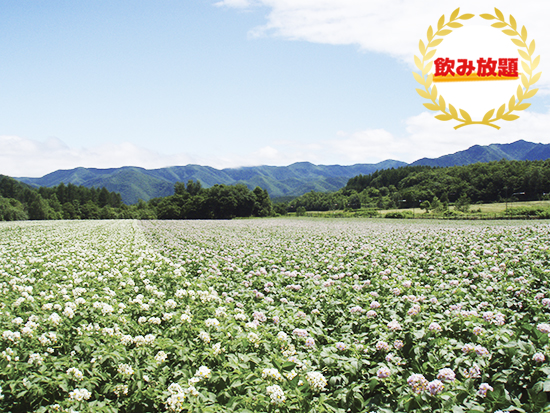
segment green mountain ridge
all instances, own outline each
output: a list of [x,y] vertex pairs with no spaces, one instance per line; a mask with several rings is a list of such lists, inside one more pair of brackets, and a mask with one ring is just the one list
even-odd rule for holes
[[205,187],[221,184],[231,185],[241,183],[252,189],[258,186],[267,190],[271,198],[284,197],[296,197],[313,190],[322,192],[335,191],[345,186],[349,179],[358,175],[367,175],[379,170],[395,168],[410,165],[424,165],[440,167],[466,165],[481,162],[497,161],[502,159],[513,160],[544,160],[550,158],[550,144],[534,143],[521,140],[508,144],[475,145],[465,150],[433,159],[423,158],[410,164],[394,160],[388,160],[373,164],[337,165],[317,165],[307,162],[300,162],[285,166],[260,166],[220,169],[198,165],[174,166],[156,169],[149,169],[128,166],[119,168],[102,169],[81,167],[68,170],[58,170],[39,178],[14,178],[34,187],[44,186],[52,187],[62,182],[89,187],[104,187],[108,190],[120,193],[125,204],[134,204],[140,199],[147,201],[153,198],[168,196],[174,193],[173,185],[177,182],[198,181]]

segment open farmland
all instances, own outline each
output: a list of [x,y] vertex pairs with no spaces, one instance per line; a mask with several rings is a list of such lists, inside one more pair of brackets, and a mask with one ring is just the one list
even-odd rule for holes
[[304,219],[227,220],[223,221],[77,221],[1,223],[0,228],[0,289],[1,293],[0,338],[0,411],[157,412],[397,412],[414,411],[437,412],[539,412],[548,407],[550,308],[550,229],[547,224],[512,222],[454,223]]

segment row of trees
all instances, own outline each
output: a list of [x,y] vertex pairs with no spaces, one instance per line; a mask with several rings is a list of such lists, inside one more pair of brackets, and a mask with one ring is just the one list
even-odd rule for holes
[[276,213],[285,214],[287,210],[278,206],[274,208],[267,191],[257,187],[252,191],[242,184],[233,186],[217,185],[210,188],[202,188],[200,182],[189,181],[187,185],[179,182],[175,184],[175,195],[153,199],[148,202],[140,200],[137,204],[129,206],[123,203],[119,194],[103,188],[88,188],[71,184],[61,184],[51,188],[41,187],[37,189],[21,183],[7,176],[0,176],[0,221],[26,220],[87,219],[225,219],[254,216],[260,217],[271,216]]
[[175,184],[175,195],[152,199],[149,203],[150,207],[154,209],[159,219],[230,219],[236,217],[262,217],[273,216],[275,212],[267,190],[256,187],[252,192],[245,184],[229,185],[215,185],[209,188],[203,188],[199,181],[195,182],[191,180],[186,184],[179,182]]
[[62,184],[50,188],[42,187],[37,189],[21,183],[9,177],[0,175],[0,220],[5,221],[30,219],[35,220],[62,219],[85,219],[114,218],[121,214],[131,218],[130,208],[122,203],[120,193],[110,192],[104,188],[88,188],[71,184],[66,185]]
[[500,202],[507,200],[538,200],[547,198],[550,191],[550,160],[540,161],[501,161],[450,167],[410,166],[394,169],[380,170],[368,175],[359,175],[350,179],[343,189],[330,193],[321,193],[311,192],[303,195],[288,203],[288,210],[294,211],[301,207],[311,211],[324,211],[350,208],[355,209],[362,207],[383,209],[419,207],[428,208],[445,208],[449,203],[458,204],[461,209],[466,209],[470,204]]

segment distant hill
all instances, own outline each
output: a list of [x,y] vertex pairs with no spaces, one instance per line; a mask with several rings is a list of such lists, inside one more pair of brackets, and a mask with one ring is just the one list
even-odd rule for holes
[[438,158],[422,158],[410,164],[412,166],[422,165],[440,167],[458,166],[467,165],[480,162],[486,162],[497,161],[502,159],[513,160],[545,160],[550,158],[550,144],[531,143],[523,140],[520,140],[513,143],[507,144],[493,144],[486,146],[475,145],[463,151],[455,152],[457,153],[442,156]]
[[[301,162],[286,166],[264,166],[218,169],[212,167],[196,165],[176,166],[150,170],[137,167],[126,167],[105,169],[87,168],[79,168],[55,171],[40,178],[15,178],[20,181],[35,187],[43,186],[52,187],[62,182],[66,184],[71,183],[88,187],[104,187],[110,191],[119,192],[126,204],[136,203],[139,199],[148,200],[155,197],[161,197],[173,194],[173,186],[175,182],[200,181],[204,187],[210,187],[216,184],[230,184],[244,183],[251,189],[259,186],[267,190],[271,197],[296,197],[310,191],[335,191],[345,186],[349,178],[362,174],[367,175],[379,170],[407,166],[407,163],[393,160],[387,160],[376,164],[359,164],[347,166],[335,165],[317,165],[307,162]],[[486,146],[475,145],[466,150],[432,159],[423,158],[409,164],[441,167],[466,165],[481,162],[497,161],[502,159],[513,160],[544,160],[550,158],[550,144],[533,143],[521,140],[508,144],[493,144]]]
[[242,183],[251,189],[259,186],[267,190],[271,197],[297,196],[310,191],[335,191],[345,186],[349,178],[361,174],[369,174],[381,169],[397,168],[408,164],[398,161],[389,160],[374,164],[359,164],[348,166],[333,165],[327,166],[301,162],[282,167],[268,166],[216,169],[208,166],[192,165],[170,167],[150,170],[137,167],[126,167],[105,169],[87,168],[79,168],[55,171],[40,178],[15,178],[34,187],[44,186],[51,187],[62,182],[66,184],[71,183],[88,187],[102,187],[121,194],[123,202],[130,204],[136,203],[139,199],[148,200],[155,197],[161,197],[173,194],[173,186],[175,182],[200,181],[204,187],[210,187],[216,184],[233,184]]

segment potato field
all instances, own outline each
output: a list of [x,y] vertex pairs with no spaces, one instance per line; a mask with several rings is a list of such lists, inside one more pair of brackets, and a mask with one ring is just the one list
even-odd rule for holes
[[223,221],[66,221],[0,223],[0,411],[5,412],[395,412],[550,412],[550,350],[550,228],[547,223],[501,222],[429,222],[279,218]]

